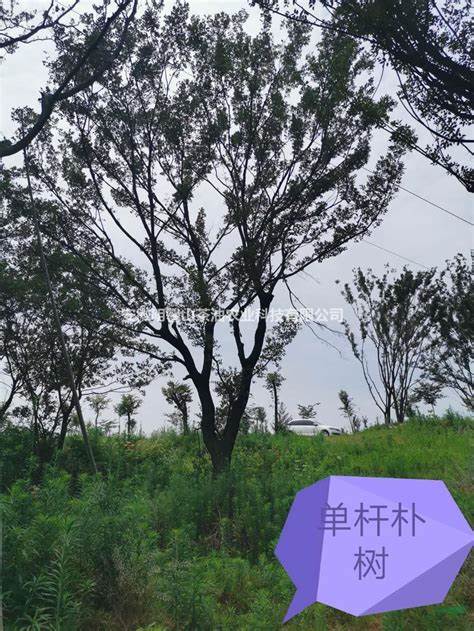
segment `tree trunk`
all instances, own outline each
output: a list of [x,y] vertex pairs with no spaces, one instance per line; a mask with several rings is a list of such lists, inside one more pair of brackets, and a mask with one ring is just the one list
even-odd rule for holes
[[390,395],[387,395],[386,401],[385,402],[384,421],[387,426],[391,425],[391,417],[392,399]]
[[190,370],[191,377],[196,388],[200,399],[202,412],[201,425],[204,443],[209,452],[212,462],[214,478],[229,470],[233,450],[238,433],[241,421],[249,400],[251,383],[255,366],[260,356],[265,336],[266,327],[266,313],[273,296],[267,295],[260,303],[261,310],[265,315],[260,317],[255,334],[255,341],[253,349],[249,356],[245,357],[237,321],[234,319],[234,333],[239,352],[239,356],[242,368],[238,395],[231,405],[227,421],[222,436],[218,434],[216,426],[216,411],[209,384],[210,376],[210,370],[204,375],[196,374],[194,370]]
[[222,437],[217,434],[215,427],[215,408],[212,396],[205,386],[197,390],[200,397],[202,414],[201,421],[201,428],[203,437],[203,441],[207,449],[211,459],[214,478],[229,470],[231,462],[231,457],[234,443],[229,432]]
[[70,417],[72,412],[74,408],[74,403],[72,402],[65,411],[63,408],[62,420],[59,438],[58,441],[58,449],[61,450],[63,449],[68,429]]
[[395,416],[397,423],[399,423],[403,422],[404,418],[404,408],[403,401],[397,397],[394,397],[394,406]]
[[213,470],[213,477],[217,477],[222,474],[230,470],[232,450],[223,440],[217,440],[212,451],[210,449],[210,452]]
[[278,403],[278,392],[277,387],[275,383],[272,384],[273,388],[274,408],[274,431],[275,433],[279,432],[280,428],[279,424]]
[[231,457],[233,445],[227,440],[218,436],[214,430],[215,424],[215,417],[203,414],[201,422],[203,441],[209,453],[212,462],[213,476],[215,477],[229,470],[231,461]]
[[184,435],[188,435],[189,433],[188,414],[188,412],[187,407],[183,409],[183,415],[182,413],[183,419],[182,417],[183,427],[183,433]]
[[58,449],[61,450],[63,449],[67,433],[68,425],[68,420],[63,417],[58,442]]
[[5,400],[4,400],[0,406],[0,422],[6,414],[12,403],[16,393],[17,385],[17,380],[13,379],[13,382],[9,394]]

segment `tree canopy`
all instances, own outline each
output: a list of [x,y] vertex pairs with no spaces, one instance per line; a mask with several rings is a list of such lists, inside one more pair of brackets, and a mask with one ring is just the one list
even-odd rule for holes
[[88,12],[79,13],[84,3],[79,0],[52,1],[41,11],[19,9],[17,0],[12,0],[7,4],[2,2],[0,8],[0,54],[13,55],[20,47],[39,41],[50,41],[55,45],[58,55],[51,64],[52,73],[49,84],[41,93],[39,114],[31,110],[28,122],[24,119],[20,122],[15,138],[0,140],[0,158],[15,154],[27,148],[47,123],[55,108],[68,99],[91,86],[103,76],[112,66],[123,47],[129,26],[137,11],[138,0],[116,0],[93,6]]
[[[53,195],[63,209],[59,219],[61,247],[75,253],[78,237],[92,255],[109,260],[129,292],[126,296],[115,280],[90,264],[89,281],[113,293],[132,314],[128,326],[140,332],[156,348],[147,350],[163,365],[181,364],[197,390],[201,407],[204,440],[217,470],[228,463],[260,358],[270,361],[269,350],[281,357],[283,346],[268,334],[267,316],[277,285],[289,286],[292,278],[312,264],[341,253],[349,242],[360,239],[379,223],[399,183],[404,145],[396,136],[379,160],[376,172],[364,181],[358,178],[359,169],[368,161],[372,133],[388,116],[393,103],[387,96],[374,97],[373,63],[352,38],[340,34],[324,37],[315,53],[305,54],[309,29],[290,23],[286,39],[276,43],[267,25],[253,37],[245,31],[246,13],[201,18],[190,16],[187,4],[179,2],[164,16],[156,6],[147,10],[130,28],[119,71],[110,72],[98,91],[91,87],[67,102],[67,121],[43,135],[34,164],[44,195]],[[222,432],[217,428],[212,373],[226,368],[220,355],[217,324],[222,313],[228,314],[237,363],[238,386]],[[121,255],[115,245],[116,234],[135,251],[133,265]],[[254,323],[244,322],[249,309],[254,309]],[[279,339],[289,339],[286,327]]]
[[[387,64],[395,73],[399,83],[398,100],[411,117],[429,132],[433,140],[426,145],[414,137],[409,141],[413,148],[457,178],[470,192],[474,191],[471,147],[473,140],[469,135],[469,129],[473,122],[473,100],[474,69],[473,65],[471,0],[348,0],[257,0],[253,2],[267,11],[277,13],[297,22],[307,23],[317,28],[344,33],[365,45],[381,63],[382,73]],[[392,121],[383,127],[390,132],[396,123]]]

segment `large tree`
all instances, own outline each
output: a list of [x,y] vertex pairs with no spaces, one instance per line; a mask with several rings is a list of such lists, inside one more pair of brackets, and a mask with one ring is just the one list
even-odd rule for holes
[[[118,284],[91,264],[87,280],[112,292],[129,307],[134,301],[148,306],[147,317],[136,318],[133,325],[156,347],[152,355],[166,365],[181,364],[199,396],[203,437],[216,473],[228,467],[255,373],[261,365],[282,356],[284,342],[291,338],[286,327],[276,339],[267,317],[278,286],[289,286],[293,278],[312,264],[340,254],[351,241],[361,239],[380,222],[400,180],[402,148],[396,138],[378,162],[376,173],[364,181],[357,180],[359,169],[368,162],[372,132],[387,119],[392,102],[388,97],[375,98],[371,62],[351,38],[332,33],[323,39],[315,54],[302,54],[309,37],[306,29],[291,24],[286,38],[277,44],[266,26],[255,37],[245,33],[246,14],[189,17],[187,4],[178,2],[164,19],[153,6],[131,27],[120,70],[110,75],[98,91],[91,88],[68,103],[67,130],[62,123],[42,144],[34,165],[45,194],[53,195],[64,210],[59,218],[62,247],[75,253],[77,238],[87,243],[90,254],[108,257],[134,296],[122,297]],[[233,371],[235,390],[222,428],[218,427],[214,388],[215,374]],[[230,334],[237,359],[225,366],[220,347],[228,329],[218,322],[223,312],[230,313]],[[122,257],[124,251],[135,259],[133,266]]]
[[353,326],[346,319],[344,329],[354,355],[361,365],[364,377],[373,400],[383,417],[386,424],[391,424],[393,411],[398,422],[403,422],[412,405],[429,392],[431,397],[434,392],[430,380],[423,375],[422,369],[425,358],[437,347],[436,323],[440,310],[441,284],[435,269],[415,272],[405,267],[397,276],[388,266],[380,278],[370,270],[365,272],[359,268],[354,271],[353,283],[344,285],[343,295],[352,308],[355,317]]
[[[474,78],[471,0],[361,0],[254,0],[254,4],[292,20],[301,21],[322,30],[335,30],[353,37],[367,46],[382,64],[382,72],[387,64],[395,73],[399,84],[398,96],[400,102],[411,117],[428,131],[433,140],[426,147],[414,141],[412,147],[457,178],[470,192],[474,191],[474,178],[472,166],[472,138],[468,135],[474,119],[473,112],[474,103],[473,90]],[[386,130],[394,124],[386,124]]]

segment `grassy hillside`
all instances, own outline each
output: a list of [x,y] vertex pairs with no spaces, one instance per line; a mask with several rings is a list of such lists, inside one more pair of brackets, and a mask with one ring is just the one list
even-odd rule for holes
[[[42,483],[33,486],[27,478],[34,463],[25,460],[19,432],[13,442],[8,429],[0,435],[0,451],[3,462],[4,569],[3,586],[8,629],[116,630],[118,629],[277,630],[295,589],[272,553],[295,493],[301,488],[331,474],[443,478],[468,520],[474,516],[473,422],[451,415],[442,420],[415,420],[394,428],[373,428],[354,436],[305,438],[292,435],[251,435],[240,438],[231,475],[213,482],[208,461],[196,435],[184,438],[168,433],[128,442],[117,437],[92,436],[102,475],[100,480],[90,477],[79,437],[70,438],[63,453],[44,475]],[[472,628],[474,582],[471,562],[466,564],[451,590],[445,605],[357,619],[321,605],[314,605],[286,626],[287,630],[335,629],[431,630]],[[14,471],[21,467],[24,479],[13,481]]]

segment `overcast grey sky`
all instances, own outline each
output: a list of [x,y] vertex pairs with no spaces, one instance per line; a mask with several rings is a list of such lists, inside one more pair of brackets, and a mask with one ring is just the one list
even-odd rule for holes
[[[303,328],[288,350],[281,370],[286,378],[282,391],[282,398],[291,414],[297,417],[297,404],[319,401],[319,420],[338,426],[346,424],[339,410],[338,392],[342,387],[352,395],[360,411],[374,421],[377,413],[368,393],[360,368],[343,339],[321,332],[339,351],[319,341],[308,328]],[[469,226],[404,191],[399,191],[382,223],[367,240],[425,266],[439,266],[460,251],[468,257],[473,246],[472,231]],[[344,302],[335,283],[337,279],[344,281],[350,280],[352,267],[359,266],[381,271],[386,262],[400,269],[406,262],[368,243],[351,244],[346,253],[309,269],[311,276],[302,275],[295,282],[296,293],[308,307],[325,309],[344,308]],[[10,114],[12,108],[22,105],[29,105],[37,109],[40,89],[45,85],[46,74],[42,65],[44,44],[36,44],[8,57],[0,66],[0,133],[8,136],[12,130]],[[406,157],[402,186],[462,216],[472,219],[472,203],[469,195],[458,182],[417,154],[413,153]],[[163,425],[166,405],[161,394],[162,380],[157,380],[147,390],[139,418],[145,432],[149,432]],[[191,11],[196,13],[231,12],[248,7],[247,2],[235,0],[190,0]],[[257,381],[253,389],[252,404],[264,405],[270,413],[271,405],[269,395]],[[455,396],[448,392],[438,405],[440,411],[449,405],[462,410]],[[394,92],[395,82],[387,72],[379,91]],[[258,11],[250,10],[249,29],[254,30],[258,25]],[[385,139],[382,134],[374,140],[374,155],[382,149]],[[282,293],[276,306],[287,307],[288,303]],[[19,158],[4,159],[7,166]],[[40,7],[44,4],[38,1],[30,3]],[[408,264],[416,270],[418,265]]]

